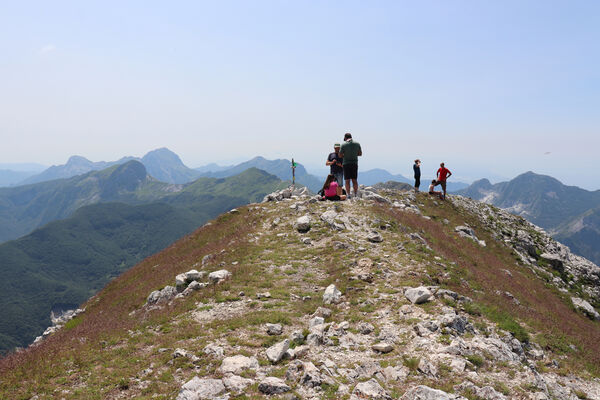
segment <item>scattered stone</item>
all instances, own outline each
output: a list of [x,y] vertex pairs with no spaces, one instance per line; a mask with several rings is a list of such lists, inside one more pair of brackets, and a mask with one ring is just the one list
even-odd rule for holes
[[283,328],[281,324],[275,324],[267,323],[266,326],[268,335],[281,335],[283,332]]
[[324,307],[318,307],[316,311],[312,314],[315,316],[318,316],[326,319],[327,318],[331,317],[332,313],[332,310],[329,309]]
[[303,237],[305,238],[302,238],[302,242],[307,245],[309,245],[313,242],[312,241],[310,238],[306,237]]
[[307,215],[300,217],[296,220],[295,227],[297,231],[301,233],[305,233],[309,231],[311,227],[311,224],[310,217]]
[[406,298],[414,304],[421,304],[427,302],[433,296],[431,292],[425,287],[421,287],[415,288],[410,288],[406,289],[404,294]]
[[415,387],[408,390],[401,398],[401,400],[450,400],[456,398],[453,396],[451,397],[448,393],[422,385]]
[[186,275],[182,273],[183,274],[178,274],[175,278],[175,284],[178,291],[179,292],[183,291],[186,288],[187,284]]
[[392,344],[385,342],[381,342],[374,344],[372,347],[373,350],[377,352],[384,353],[384,354],[393,351],[394,347]]
[[404,381],[408,376],[410,372],[408,368],[403,366],[404,367],[395,367],[389,366],[384,368],[382,372],[387,382],[388,381]]
[[148,305],[165,303],[169,301],[177,295],[177,289],[172,286],[167,286],[160,291],[158,290],[154,291],[148,296],[147,303]]
[[379,243],[383,242],[383,238],[381,234],[380,233],[376,231],[372,231],[367,237],[367,240],[373,243]]
[[172,356],[174,357],[172,358],[187,358],[194,363],[199,362],[200,358],[190,353],[183,349],[177,348],[174,352]]
[[370,334],[371,333],[375,330],[375,328],[371,323],[365,322],[361,322],[358,326],[358,330],[361,334],[366,335]]
[[319,325],[323,325],[325,321],[323,317],[313,317],[309,322],[309,328],[311,329],[316,326]]
[[390,400],[392,399],[375,379],[371,379],[368,381],[357,384],[351,395],[350,400],[372,399],[373,400]]
[[282,360],[286,353],[289,348],[290,340],[286,338],[285,340],[276,344],[272,346],[266,350],[266,355],[268,359],[271,363],[275,364]]
[[212,272],[208,275],[208,279],[213,283],[217,283],[230,277],[232,273],[228,271],[223,269],[224,270],[220,270]]
[[230,373],[238,375],[246,370],[254,370],[258,369],[259,365],[257,359],[253,357],[248,357],[241,355],[235,355],[237,356],[229,357],[223,359],[221,366],[219,370],[223,373]]
[[372,267],[374,263],[373,262],[371,259],[367,258],[363,258],[359,260],[358,259],[357,266],[361,268],[368,268]]
[[293,331],[291,335],[291,340],[296,343],[298,344],[304,342],[305,338],[301,330],[295,330],[297,331]]
[[221,379],[209,379],[205,378],[201,379],[198,377],[194,377],[193,379],[184,384],[176,400],[189,400],[212,399],[226,391],[225,385]]
[[210,344],[206,346],[205,346],[203,350],[205,354],[218,358],[222,358],[224,355],[224,351],[222,347],[216,345]]
[[342,294],[336,287],[333,283],[326,288],[326,289],[323,295],[323,300],[325,304],[337,304],[341,302],[341,298]]
[[287,392],[292,389],[287,385],[285,383],[282,379],[274,377],[268,377],[263,380],[259,384],[258,388],[260,392],[268,395],[279,394]]
[[260,293],[257,293],[256,295],[257,299],[266,299],[271,298],[271,296],[270,292],[264,292]]
[[193,269],[185,273],[185,276],[186,282],[190,283],[193,281],[197,281],[201,279],[205,274],[205,272],[198,272],[197,270]]
[[593,307],[590,303],[585,300],[576,297],[572,297],[571,300],[574,306],[585,314],[591,319],[596,320],[600,320],[600,315]]
[[425,359],[421,358],[417,370],[425,375],[433,378],[437,378],[437,376],[438,372],[436,367],[430,362]]
[[254,384],[254,380],[245,378],[236,375],[232,375],[223,378],[222,381],[225,387],[229,390],[237,394],[241,394],[248,386]]

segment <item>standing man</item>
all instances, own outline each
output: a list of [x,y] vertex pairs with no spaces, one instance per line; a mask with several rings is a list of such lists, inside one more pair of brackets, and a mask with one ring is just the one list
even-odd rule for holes
[[343,175],[344,177],[343,168],[343,159],[340,155],[340,144],[335,142],[334,147],[334,152],[329,154],[326,163],[327,166],[330,166],[330,174],[334,175],[338,184],[340,188],[343,187]]
[[362,150],[360,145],[358,142],[354,142],[350,133],[346,133],[344,136],[344,143],[341,147],[340,151],[340,155],[343,159],[343,172],[345,180],[345,186],[348,197],[350,197],[350,181],[352,181],[354,192],[354,196],[357,196],[358,192],[358,183],[357,179],[358,171],[358,157],[362,155]]
[[414,164],[413,167],[414,173],[415,185],[414,183],[415,192],[418,192],[419,190],[421,173],[420,169],[421,161],[418,159],[416,159]]
[[437,172],[437,182],[442,185],[443,193],[443,197],[445,200],[446,196],[446,181],[452,174],[446,167],[445,169],[445,164],[442,162],[440,165],[440,167]]

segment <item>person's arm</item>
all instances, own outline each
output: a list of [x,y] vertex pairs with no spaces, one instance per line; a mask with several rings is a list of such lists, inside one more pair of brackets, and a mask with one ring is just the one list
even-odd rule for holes
[[452,174],[448,169],[448,173],[447,178],[449,178]]
[[435,180],[439,180],[440,170],[439,168],[436,175],[436,176],[437,179]]
[[359,144],[358,156],[362,156],[362,149]]

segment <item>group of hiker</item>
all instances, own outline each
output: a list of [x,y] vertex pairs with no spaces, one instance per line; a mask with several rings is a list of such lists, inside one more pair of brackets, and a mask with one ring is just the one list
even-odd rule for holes
[[[345,133],[343,143],[334,143],[334,150],[327,158],[326,165],[330,167],[330,173],[327,177],[320,194],[322,195],[321,200],[342,201],[352,197],[358,197],[358,157],[362,155],[362,149],[359,143],[353,140],[351,133]],[[442,162],[437,172],[436,177],[429,186],[429,194],[439,196],[443,201],[446,197],[446,180],[453,174],[444,166],[446,165]],[[421,172],[421,161],[417,158],[413,166],[415,182],[414,187],[415,191],[419,192]],[[441,185],[443,193],[435,190],[436,185]],[[353,193],[351,193],[351,183],[352,185]]]

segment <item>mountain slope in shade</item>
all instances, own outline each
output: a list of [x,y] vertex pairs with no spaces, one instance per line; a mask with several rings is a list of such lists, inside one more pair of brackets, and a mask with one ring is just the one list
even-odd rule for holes
[[70,157],[66,164],[54,166],[50,167],[42,172],[27,178],[18,182],[19,185],[23,185],[37,183],[59,179],[66,179],[93,171],[102,170],[112,166],[122,164],[134,160],[140,161],[146,168],[149,174],[160,181],[170,183],[187,183],[192,181],[201,176],[199,172],[185,166],[177,154],[165,148],[161,148],[149,152],[142,158],[128,156],[115,161],[107,162],[103,161],[97,162],[93,162],[81,156],[74,156]]
[[81,156],[71,156],[65,165],[52,166],[38,174],[30,177],[19,183],[20,185],[24,185],[48,181],[58,179],[64,179],[94,171],[102,170],[114,165],[121,164],[134,159],[133,157],[125,157],[117,161],[109,162],[99,161],[101,162],[93,162]]
[[0,188],[0,241],[10,240],[22,236],[51,221],[67,217],[77,209],[83,206],[100,202],[117,201],[127,197],[127,193],[137,190],[140,186],[153,183],[151,179],[147,177],[146,171],[143,165],[136,161],[131,161],[125,164],[117,165],[102,171],[94,171],[68,179],[55,180],[28,185],[6,188]]
[[[155,197],[161,201],[137,206],[113,202],[87,206],[79,209],[69,218],[51,223],[22,238],[0,245],[0,302],[3,306],[3,315],[0,321],[0,352],[28,344],[48,326],[51,310],[74,308],[104,286],[108,281],[144,258],[162,249],[217,215],[238,206],[262,200],[264,195],[287,185],[276,177],[258,169],[249,169],[238,175],[224,179],[202,178],[176,192],[163,191]],[[122,182],[104,186],[104,193],[113,194],[130,184],[126,193],[133,194],[135,180],[125,177]],[[136,164],[143,169],[142,165],[134,161],[132,167]]]
[[10,186],[17,184],[30,177],[36,174],[36,172],[26,171],[16,171],[8,169],[0,169],[0,187]]
[[546,229],[552,229],[581,214],[600,205],[600,191],[591,192],[574,186],[566,186],[551,176],[539,175],[532,172],[527,172],[508,182],[503,182],[492,185],[487,179],[474,182],[470,187],[456,192],[458,194],[489,203],[526,218],[532,222]]

